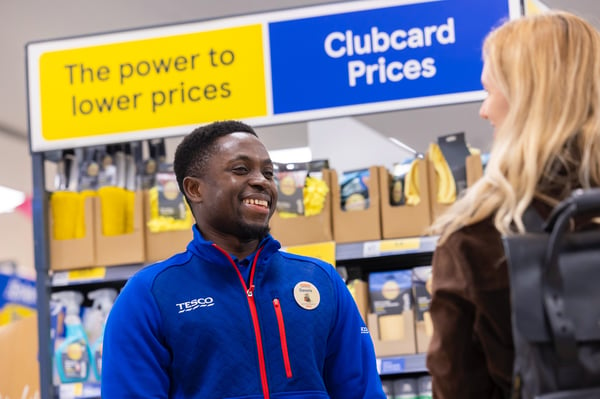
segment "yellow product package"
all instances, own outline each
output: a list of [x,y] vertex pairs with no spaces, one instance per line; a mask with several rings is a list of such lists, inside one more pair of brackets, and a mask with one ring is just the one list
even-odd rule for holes
[[83,238],[85,235],[85,212],[84,207],[85,199],[89,194],[85,192],[63,191],[58,191],[51,194],[49,202],[50,211],[53,224],[53,228],[52,235],[55,240],[66,240]]
[[454,178],[450,169],[438,144],[431,143],[429,147],[428,154],[429,158],[433,164],[435,170],[435,174],[438,190],[436,197],[438,203],[443,204],[450,204],[456,201],[456,186]]
[[181,206],[185,207],[184,218],[179,218],[172,216],[161,214],[159,200],[159,189],[157,185],[148,190],[148,194],[150,211],[150,218],[147,222],[148,229],[153,233],[172,231],[189,230],[194,223],[192,214],[185,200],[181,196]]
[[134,212],[133,205],[135,198],[135,193],[124,188],[115,186],[105,186],[98,189],[98,195],[100,203],[102,230],[103,235],[108,236],[114,236],[133,233],[133,222]]

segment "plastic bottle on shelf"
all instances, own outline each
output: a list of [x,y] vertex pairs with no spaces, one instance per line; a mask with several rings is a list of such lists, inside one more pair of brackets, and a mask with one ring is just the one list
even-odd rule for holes
[[101,331],[99,335],[91,345],[92,360],[94,375],[97,381],[101,381],[102,371],[102,357],[103,345],[104,329],[107,317],[117,296],[117,290],[112,288],[100,288],[102,289],[95,290],[88,293],[88,298],[93,301],[92,307],[102,319]]
[[87,381],[90,373],[91,353],[89,344],[82,323],[80,315],[81,306],[84,298],[82,293],[77,291],[64,291],[51,294],[52,299],[60,303],[65,308],[65,317],[64,322],[66,330],[64,341],[60,344],[55,352],[54,359],[59,378],[61,383],[83,382]]

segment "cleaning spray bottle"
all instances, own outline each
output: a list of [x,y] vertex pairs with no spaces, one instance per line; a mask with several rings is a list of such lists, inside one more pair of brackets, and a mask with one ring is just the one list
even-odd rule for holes
[[96,310],[102,319],[101,333],[91,345],[91,349],[94,374],[97,381],[100,382],[102,374],[102,355],[103,345],[104,329],[107,317],[117,295],[117,290],[110,288],[100,288],[102,289],[95,290],[88,293],[88,298],[93,301],[92,308]]
[[64,341],[59,346],[55,352],[54,358],[60,380],[62,383],[81,382],[87,381],[90,371],[91,353],[88,341],[81,321],[80,312],[81,306],[84,298],[82,293],[77,291],[60,291],[52,294],[51,298],[61,304],[65,310],[65,317],[64,321],[66,329]]

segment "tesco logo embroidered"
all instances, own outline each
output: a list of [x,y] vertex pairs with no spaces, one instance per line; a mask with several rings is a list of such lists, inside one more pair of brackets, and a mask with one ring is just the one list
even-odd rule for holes
[[214,305],[214,299],[211,297],[207,297],[203,298],[198,298],[188,301],[176,304],[176,306],[179,310],[178,313],[180,313],[192,311],[201,307],[208,307]]

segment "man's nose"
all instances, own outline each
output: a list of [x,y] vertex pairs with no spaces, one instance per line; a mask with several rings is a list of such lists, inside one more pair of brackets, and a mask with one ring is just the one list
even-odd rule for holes
[[254,185],[267,186],[269,183],[269,179],[266,178],[262,172],[263,171],[254,171],[250,173],[250,178],[249,180],[250,184]]

